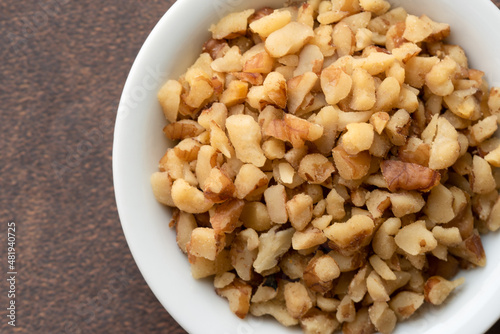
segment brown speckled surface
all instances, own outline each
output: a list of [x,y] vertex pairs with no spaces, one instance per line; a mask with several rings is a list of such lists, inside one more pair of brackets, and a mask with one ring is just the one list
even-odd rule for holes
[[[185,333],[161,306],[148,288],[130,254],[121,229],[114,200],[111,167],[111,150],[115,114],[124,82],[137,52],[152,28],[175,0],[0,0],[0,272],[0,333]],[[16,221],[17,281],[16,301],[17,311],[17,327],[13,328],[7,325],[6,243],[7,221]],[[500,323],[490,333],[500,333]]]

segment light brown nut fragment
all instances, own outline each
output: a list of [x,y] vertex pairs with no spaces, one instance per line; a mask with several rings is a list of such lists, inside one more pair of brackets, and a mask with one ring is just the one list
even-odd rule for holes
[[191,234],[191,238],[186,246],[187,252],[191,255],[198,257],[202,257],[207,259],[213,261],[215,260],[217,255],[224,249],[225,245],[225,235],[217,232],[211,228],[204,228],[198,227],[193,230]]
[[402,146],[406,143],[407,137],[409,133],[409,128],[411,124],[411,116],[407,111],[403,109],[399,109],[396,113],[394,113],[389,121],[386,126],[385,132],[390,140],[393,144],[398,146]]
[[397,245],[394,239],[393,235],[396,235],[401,226],[401,220],[397,218],[389,218],[384,222],[376,232],[372,241],[372,247],[375,253],[382,259],[387,260],[391,259],[397,249]]
[[429,162],[430,152],[430,145],[423,142],[420,138],[414,137],[410,137],[405,145],[399,148],[398,153],[398,158],[402,161],[408,163],[412,163],[427,167]]
[[368,310],[371,321],[379,332],[383,334],[388,334],[392,333],[396,325],[397,319],[396,315],[386,302],[375,302]]
[[237,79],[241,81],[246,82],[254,86],[258,86],[263,84],[264,78],[262,74],[260,73],[239,72],[232,72],[231,74],[235,76],[236,78]]
[[395,62],[396,58],[391,54],[383,52],[374,51],[369,53],[366,58],[362,58],[361,62],[360,67],[365,70],[371,75],[377,75],[386,71],[390,69]]
[[416,190],[424,192],[427,192],[439,184],[442,176],[436,171],[426,167],[417,164],[404,162],[393,160],[386,160],[381,163],[382,174],[388,185],[388,189],[392,192],[396,192],[400,190]]
[[373,270],[367,277],[367,289],[368,293],[373,300],[374,301],[382,302],[386,302],[390,300],[389,294],[387,292],[385,287],[384,282],[380,276]]
[[246,54],[243,57],[244,64],[243,67],[243,71],[246,73],[262,74],[266,74],[271,72],[274,64],[274,60],[264,49],[261,43],[249,51],[246,53],[252,53],[257,52],[251,56]]
[[488,106],[491,113],[491,114],[496,115],[500,120],[500,87],[492,87],[490,91],[489,97],[488,100]]
[[425,15],[422,15],[421,18],[423,20],[430,23],[432,28],[432,32],[430,36],[428,36],[425,40],[425,42],[432,43],[440,41],[449,36],[450,32],[450,25],[449,25],[445,23],[440,23],[432,21],[430,18]]
[[399,248],[403,249],[407,253],[411,255],[416,255],[423,254],[437,247],[437,241],[434,237],[432,233],[426,227],[424,221],[418,221],[408,225],[404,227],[397,233],[395,237],[395,241]]
[[226,52],[224,56],[214,60],[211,65],[211,67],[214,71],[221,72],[240,72],[243,68],[242,57],[238,46],[234,46]]
[[294,71],[294,77],[301,75],[308,72],[312,72],[319,75],[323,67],[324,57],[319,47],[313,44],[307,44],[302,50],[299,56],[299,62],[296,69]]
[[172,123],[176,121],[177,119],[178,112],[181,99],[182,85],[178,81],[174,80],[168,80],[161,88],[158,93],[158,99],[162,108],[165,117],[168,121]]
[[413,57],[417,56],[421,51],[422,50],[419,46],[414,43],[405,43],[403,44],[397,48],[395,48],[391,51],[394,56],[400,61],[404,63],[405,63],[410,59]]
[[271,56],[275,58],[279,58],[289,54],[293,54],[299,51],[308,41],[314,37],[314,33],[311,27],[302,23],[296,22],[291,22],[283,27],[271,33],[265,41],[265,45],[266,49]]
[[296,76],[286,82],[287,87],[288,101],[287,100],[288,111],[293,114],[296,114],[301,107],[303,105],[307,95],[309,94],[315,85],[318,79],[318,77],[315,73],[311,72],[305,72],[303,75]]
[[370,168],[371,162],[371,155],[366,151],[361,152],[355,155],[351,155],[346,152],[342,145],[338,145],[333,149],[332,153],[336,169],[337,169],[341,177],[347,180],[356,180],[360,179],[365,176],[368,172]]
[[498,129],[497,118],[495,115],[493,115],[483,119],[479,121],[473,126],[469,129],[470,145],[472,146],[476,146],[492,136],[496,131]]
[[193,230],[198,227],[195,219],[193,215],[179,210],[176,210],[173,215],[173,220],[175,221],[176,237],[176,241],[180,249],[185,253],[188,253],[186,248],[187,244],[191,239],[191,235]]
[[173,181],[168,172],[156,172],[151,175],[150,183],[151,182],[153,193],[157,201],[162,204],[173,207],[175,204],[172,198],[171,191]]
[[490,231],[497,231],[500,227],[500,196],[492,208],[488,219],[487,220],[487,226]]
[[[189,90],[182,95],[181,107],[178,112],[185,115],[191,115],[196,109],[201,108],[206,104],[213,95],[215,91],[214,86],[212,81],[204,76],[199,76],[194,78],[189,84]],[[183,105],[187,110],[183,111]]]
[[350,15],[341,20],[341,22],[345,23],[350,27],[353,32],[357,32],[359,29],[363,29],[366,28],[372,16],[372,14],[368,12],[362,12],[351,15]]
[[218,157],[217,152],[212,146],[208,145],[204,145],[200,147],[198,155],[195,173],[200,186],[203,189],[205,181],[208,177],[212,169],[217,166],[218,161]]
[[278,292],[279,291],[268,283],[266,279],[257,289],[253,295],[251,301],[253,303],[261,303],[269,301],[273,299],[277,296]]
[[367,275],[370,273],[371,269],[369,266],[363,266],[354,276],[349,284],[348,289],[348,294],[352,300],[356,303],[362,301],[365,296],[367,291],[366,282]]
[[431,70],[426,74],[425,78],[425,82],[427,86],[435,95],[441,96],[445,96],[450,94],[454,91],[454,86],[452,82],[452,78],[457,69],[457,64],[451,57],[447,56],[442,60],[433,66]]
[[[374,108],[376,110],[385,111],[389,111],[393,109],[399,100],[401,90],[401,86],[397,79],[389,76],[383,80],[381,84],[377,87],[376,92],[376,102]],[[389,119],[388,114],[384,112],[384,114],[376,113],[379,114],[375,117],[385,116],[380,120],[381,125],[376,128],[378,133],[380,134],[387,123]]]
[[463,91],[455,90],[450,94],[443,97],[444,103],[453,114],[465,120],[475,120],[479,119],[480,115],[480,105],[478,101],[475,96],[468,94],[463,94]]
[[346,294],[342,299],[340,303],[337,308],[336,316],[337,320],[341,323],[349,323],[354,321],[356,316],[356,311],[354,303],[348,294]]
[[325,235],[338,247],[345,250],[355,250],[367,245],[371,240],[374,228],[374,223],[372,219],[367,216],[359,215],[354,215],[346,223],[335,223],[324,230]]
[[351,123],[346,126],[347,131],[342,137],[342,144],[344,149],[347,153],[351,155],[355,155],[363,151],[370,149],[373,143],[374,137],[373,125],[366,123]]
[[324,296],[320,295],[317,295],[316,301],[317,305],[318,308],[325,312],[334,312],[337,310],[339,303],[340,305],[340,300],[333,298],[328,298]]
[[225,40],[218,40],[211,38],[204,43],[204,44],[202,48],[202,52],[204,53],[208,53],[210,56],[212,60],[214,60],[223,56],[228,49],[229,51],[229,46]]
[[389,304],[391,308],[397,316],[399,320],[403,320],[408,318],[416,312],[424,302],[424,296],[421,294],[409,291],[400,292],[390,300]]
[[191,120],[181,120],[176,122],[168,124],[163,130],[166,137],[172,140],[177,140],[189,138],[198,136],[200,134],[204,131],[203,127],[195,121]]
[[377,189],[376,189],[367,195],[366,201],[366,205],[368,210],[374,218],[381,218],[385,211],[391,204],[390,193]]
[[240,169],[235,179],[234,183],[236,190],[236,197],[241,199],[253,197],[258,197],[264,192],[267,187],[269,180],[266,174],[261,170],[252,164],[244,164]]
[[339,109],[332,106],[328,106],[321,109],[316,115],[314,119],[314,123],[318,124],[324,128],[323,135],[313,143],[318,148],[319,152],[325,155],[328,155],[334,147],[337,134],[338,113]]
[[202,191],[192,186],[182,179],[176,179],[172,185],[171,191],[171,195],[174,203],[176,207],[183,211],[190,213],[202,213],[208,211],[212,207],[214,203],[205,197]]
[[215,261],[211,261],[207,259],[202,257],[198,257],[188,254],[188,258],[191,265],[191,273],[194,279],[198,279],[224,273],[231,270],[232,268],[230,260],[229,251],[227,250],[222,250],[216,257]]
[[272,223],[266,207],[264,203],[258,202],[246,202],[239,218],[243,223],[245,227],[253,229],[256,231],[260,232],[269,230],[272,226]]
[[440,226],[435,226],[432,230],[432,232],[434,236],[439,243],[440,244],[446,246],[455,246],[461,243],[462,241],[462,237],[461,237],[459,229],[457,227],[445,228],[444,228]]
[[[332,257],[338,265],[342,273],[347,272],[353,271],[362,267],[366,263],[366,259],[367,255],[366,248],[361,248],[361,250],[348,255],[344,255],[337,251],[332,251],[327,254]],[[347,290],[347,285],[346,288]]]
[[308,226],[308,227],[301,231],[296,231],[292,239],[292,245],[293,249],[298,250],[306,250],[324,243],[328,240],[321,230],[317,228],[312,226]]
[[352,84],[352,78],[341,69],[334,65],[330,65],[321,72],[321,86],[323,91],[325,95],[326,101],[331,105],[335,105],[342,100],[348,96],[351,90]]
[[290,283],[285,284],[284,295],[285,301],[287,309],[290,315],[295,318],[298,319],[305,315],[313,306],[312,301],[309,295],[305,286],[299,282]]
[[272,160],[278,159],[282,159],[284,157],[285,153],[285,143],[282,141],[278,139],[274,138],[271,137],[263,142],[262,145],[262,149],[267,159]]
[[443,303],[452,291],[457,287],[463,284],[465,280],[463,277],[453,281],[449,281],[439,276],[431,276],[426,282],[424,288],[424,292],[425,300],[435,305],[439,305]]
[[241,319],[244,319],[248,313],[250,309],[250,302],[252,291],[252,287],[248,284],[241,280],[237,278],[230,284],[223,288],[219,289],[215,289],[216,293],[221,296],[228,299],[229,303],[230,310]]
[[298,231],[303,230],[312,219],[313,201],[311,197],[305,194],[300,193],[296,195],[286,203],[286,210],[288,214],[288,217],[293,227]]
[[[460,146],[458,142],[458,134],[454,127],[444,117],[439,117],[437,120],[437,132],[431,147],[429,163],[429,168],[436,170],[447,168],[453,165],[459,157],[460,153]],[[429,126],[433,126],[430,123]]]
[[314,141],[320,138],[323,133],[323,127],[320,125],[312,123],[298,117],[286,113],[283,119],[275,119],[269,122],[267,126],[264,129],[264,135],[273,137],[281,140],[290,142],[294,148],[300,148],[304,147],[305,141]]
[[408,15],[406,19],[406,29],[402,37],[414,43],[417,43],[422,41],[429,37],[433,31],[433,27],[429,22],[418,17],[413,15]]
[[[380,135],[377,133],[375,133],[373,143],[369,151],[374,157],[382,158],[386,158],[389,152],[393,145],[390,142],[388,138],[385,134]],[[381,174],[375,174],[375,175],[369,176],[369,177],[365,182],[369,179],[376,175],[378,175],[379,175],[382,180],[384,184],[379,187],[387,187],[387,185],[385,185],[385,180],[383,180],[383,178]]]
[[407,61],[404,69],[405,73],[405,82],[413,87],[417,88],[421,88],[425,85],[425,80],[426,74],[430,72],[434,65],[436,65],[439,61],[439,57],[428,57],[416,56],[411,58]]
[[345,334],[374,333],[375,331],[375,327],[371,322],[369,318],[368,309],[367,307],[363,307],[357,311],[354,321],[350,322],[344,322],[342,328],[342,332]]
[[322,312],[316,309],[313,309],[300,319],[301,328],[305,334],[331,334],[338,328],[339,324],[338,322],[332,314],[326,312]]
[[264,92],[271,101],[279,108],[284,109],[287,105],[287,85],[286,80],[282,74],[278,72],[270,72],[267,76],[263,84],[264,88]]
[[325,200],[326,200],[326,210],[328,214],[329,215],[335,220],[339,220],[343,219],[346,213],[344,207],[345,199],[341,196],[339,194],[335,189],[332,189],[328,194]]
[[321,25],[314,30],[314,37],[309,43],[315,45],[319,47],[324,57],[328,57],[332,56],[335,52],[335,47],[332,42],[333,27],[329,25]]
[[228,15],[223,18],[216,24],[211,26],[210,30],[212,33],[212,37],[217,40],[224,39],[229,39],[237,37],[245,34],[247,29],[248,23],[248,19],[255,11],[254,9],[250,9],[242,12],[232,13]]
[[228,158],[234,157],[234,150],[229,141],[227,137],[225,132],[219,127],[215,121],[211,121],[210,128],[210,142],[211,146],[219,151],[223,154]]
[[337,264],[333,258],[327,255],[323,255],[312,258],[304,271],[303,278],[306,285],[310,290],[321,293],[325,293],[333,288],[333,280],[340,276],[340,270]]
[[[240,278],[246,281],[250,281],[253,276],[253,263],[257,257],[258,251],[257,246],[259,242],[258,235],[253,229],[246,229],[237,234],[237,236],[232,240],[230,253],[231,257],[231,263]],[[257,245],[252,245],[252,243],[257,244]],[[248,245],[251,244],[251,247]]]
[[474,230],[472,234],[461,242],[458,246],[449,248],[450,253],[456,256],[464,259],[468,261],[477,266],[484,267],[486,264],[486,258],[484,249],[482,243],[481,238],[477,230]]
[[405,22],[399,22],[389,27],[385,36],[386,38],[386,46],[387,50],[392,51],[393,49],[398,47],[408,41],[403,36],[406,26],[405,27]]
[[391,7],[390,3],[384,0],[360,0],[359,2],[362,8],[366,11],[371,12],[378,16],[383,14],[387,12],[390,8]]
[[396,279],[396,275],[394,273],[389,267],[386,262],[385,262],[377,255],[372,255],[369,259],[369,261],[373,268],[377,273],[382,278],[387,281]]
[[247,163],[251,163],[258,167],[262,167],[266,160],[265,156],[260,145],[261,137],[261,132],[259,124],[254,119],[254,118],[248,115],[234,115],[227,118],[226,122],[226,126],[229,136],[229,138],[236,151],[236,157],[243,162]]
[[339,22],[334,26],[332,38],[333,43],[336,47],[337,54],[341,57],[347,55],[351,55],[354,53],[356,41],[354,32],[351,29],[347,24],[343,22]]
[[441,184],[432,189],[427,202],[426,206],[423,211],[426,213],[430,220],[435,223],[442,224],[450,222],[455,217],[455,213],[453,209],[453,204],[454,198],[452,192],[448,188]]
[[311,255],[302,255],[298,252],[289,252],[282,257],[279,263],[279,267],[286,276],[293,280],[301,279],[303,278],[303,274],[311,258]]
[[489,164],[495,167],[500,167],[500,146],[497,147],[497,148],[489,152],[484,158]]
[[211,170],[209,175],[204,184],[203,190],[205,197],[215,203],[220,203],[225,201],[233,197],[235,191],[235,187],[232,180],[225,175],[219,168],[215,168]]
[[275,11],[270,14],[261,18],[250,23],[249,28],[255,33],[259,34],[260,36],[265,38],[275,31],[282,28],[288,24],[291,20],[291,15],[289,11]]
[[189,162],[196,160],[200,149],[202,145],[199,141],[191,138],[186,138],[180,142],[174,147],[174,151],[178,158],[184,161]]
[[486,160],[476,155],[473,158],[472,172],[471,179],[471,187],[473,192],[479,194],[485,194],[490,192],[496,189],[496,182],[493,176],[491,167]]
[[252,303],[250,309],[250,313],[255,316],[271,315],[279,322],[283,325],[287,327],[298,325],[299,321],[291,316],[288,312],[284,302],[279,301],[275,299],[262,303]]
[[227,286],[233,282],[236,277],[237,276],[233,273],[229,272],[224,272],[226,273],[219,274],[214,277],[214,287],[217,288],[223,288]]
[[247,96],[248,92],[248,87],[249,87],[248,83],[243,81],[237,80],[232,80],[229,84],[226,90],[225,89],[220,98],[220,102],[224,104],[228,107],[234,106],[244,102]]
[[243,209],[244,205],[244,201],[239,199],[233,199],[225,202],[221,204],[216,206],[210,218],[210,223],[213,229],[218,233],[232,233],[237,227],[241,226],[242,222],[239,219]]
[[272,228],[267,232],[260,235],[259,240],[259,253],[253,265],[254,268],[257,273],[261,273],[274,267],[278,264],[278,259],[290,249],[294,232],[293,228],[276,232],[280,226],[277,226]]
[[396,24],[396,23],[405,21],[407,13],[403,7],[397,7],[379,16],[372,19],[368,25],[369,29],[380,34],[386,34],[389,27]]
[[280,224],[285,224],[288,220],[288,216],[286,208],[287,197],[284,185],[278,184],[279,185],[274,185],[266,189],[264,193],[264,197],[266,204],[268,213],[270,218],[273,223]]
[[352,76],[352,99],[350,103],[350,108],[354,110],[363,111],[372,109],[375,104],[376,100],[375,89],[375,82],[372,76],[365,70],[361,68],[354,68]]
[[159,168],[161,172],[168,172],[169,176],[174,180],[182,178],[191,185],[196,186],[198,185],[198,182],[194,176],[191,170],[189,162],[183,160],[176,154],[175,149],[168,149],[166,153],[162,158],[159,163]]
[[314,153],[305,156],[300,162],[298,173],[300,177],[312,184],[320,184],[324,182],[335,170],[333,165],[326,157],[321,154]]
[[[323,215],[323,213],[314,216],[318,218],[316,218],[311,221],[311,225],[320,230],[324,230],[325,228],[329,226],[332,220],[332,216],[330,215]],[[325,200],[320,200],[313,211],[313,215],[318,205],[323,205],[319,203],[325,203]]]
[[394,215],[399,218],[404,216],[408,214],[419,212],[424,206],[426,202],[425,201],[420,193],[413,191],[403,192],[393,193],[390,195],[392,206],[392,210]]

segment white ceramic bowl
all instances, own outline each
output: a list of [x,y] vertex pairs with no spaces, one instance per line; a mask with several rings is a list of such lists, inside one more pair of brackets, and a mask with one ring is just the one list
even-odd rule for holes
[[[267,6],[280,7],[284,0],[181,0],[176,2],[155,27],[142,48],[132,68],[124,89],[116,121],[113,154],[113,168],[116,200],[124,232],[133,255],[145,279],[158,299],[179,324],[192,334],[267,333],[300,333],[299,329],[284,328],[276,322],[249,317],[245,320],[240,320],[230,312],[227,301],[216,295],[211,282],[193,280],[187,258],[178,249],[175,239],[175,233],[168,226],[171,216],[170,211],[156,202],[151,190],[149,179],[151,174],[157,170],[157,162],[168,146],[162,131],[165,121],[155,96],[162,83],[169,78],[178,78],[194,61],[199,54],[203,43],[209,36],[208,27],[227,13],[251,7],[256,8]],[[500,317],[500,234],[490,234],[483,239],[488,261],[487,267],[459,273],[466,278],[466,282],[444,306],[428,308],[412,319],[398,325],[396,333],[483,333]],[[500,86],[500,11],[488,0],[392,0],[393,5],[405,7],[409,13],[420,15],[425,13],[435,20],[449,23],[452,29],[451,42],[459,44],[464,48],[470,61],[471,67],[484,71],[490,85]]]

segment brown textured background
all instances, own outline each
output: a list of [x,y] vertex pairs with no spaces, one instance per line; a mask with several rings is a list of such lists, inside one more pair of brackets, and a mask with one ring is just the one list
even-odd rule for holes
[[[2,0],[0,6],[0,281],[0,333],[185,333],[161,306],[149,289],[134,263],[121,230],[114,199],[111,166],[111,157],[114,119],[122,88],[136,54],[150,31],[175,0]],[[17,223],[17,328],[7,326],[6,243],[7,222],[13,220]],[[500,333],[500,322],[489,333]]]

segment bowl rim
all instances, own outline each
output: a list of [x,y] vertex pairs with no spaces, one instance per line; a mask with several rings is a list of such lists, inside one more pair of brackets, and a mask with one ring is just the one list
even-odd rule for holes
[[[112,155],[112,166],[115,197],[118,213],[123,231],[132,255],[142,275],[153,293],[163,306],[181,326],[190,332],[194,332],[195,325],[187,321],[184,315],[174,307],[175,303],[162,295],[158,287],[154,285],[146,267],[133,241],[135,235],[129,220],[125,203],[123,188],[122,158],[126,149],[118,139],[123,135],[123,128],[118,120],[123,113],[123,106],[125,102],[125,98],[132,88],[138,70],[153,42],[162,32],[172,18],[180,14],[185,7],[198,2],[200,0],[177,0],[164,14],[150,33],[141,48],[131,68],[122,92],[116,116]],[[493,294],[484,291],[475,298],[485,300],[481,307],[474,315],[481,317],[482,321],[468,322],[458,331],[462,333],[479,332],[485,332],[499,319],[500,313],[499,309],[500,287]],[[471,6],[500,22],[500,9],[490,0],[476,0]],[[468,0],[443,0],[443,3],[455,4],[460,2],[465,4]],[[398,0],[388,1],[397,4]],[[500,276],[500,266],[497,271]],[[252,7],[249,3],[247,7]]]

